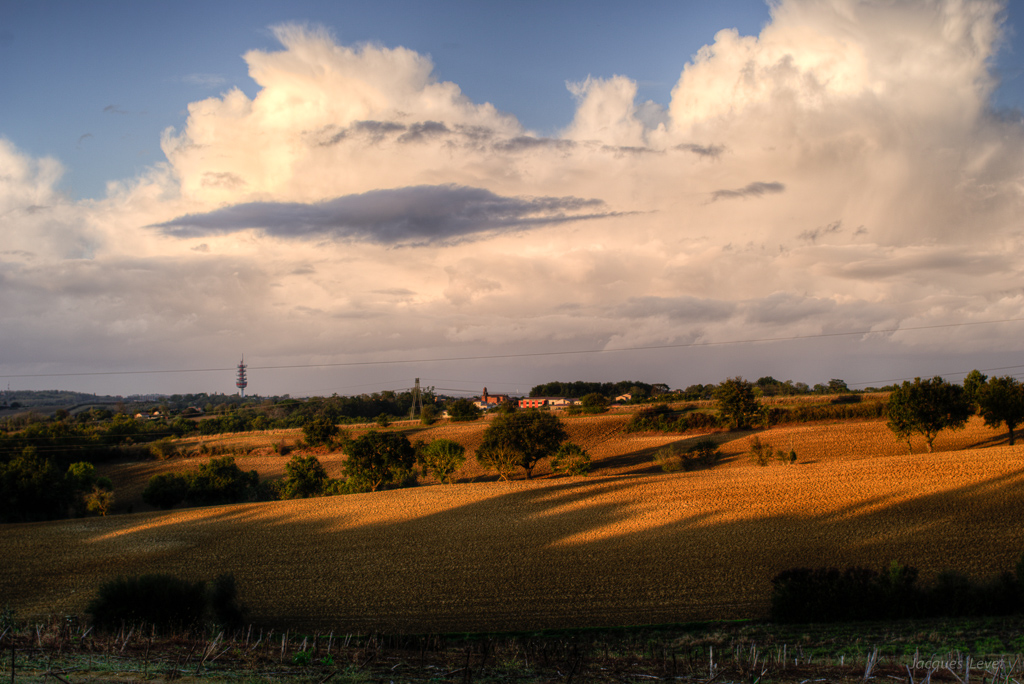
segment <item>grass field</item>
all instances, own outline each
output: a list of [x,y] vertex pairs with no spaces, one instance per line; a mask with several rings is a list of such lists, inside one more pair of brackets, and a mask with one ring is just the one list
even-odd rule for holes
[[[918,566],[925,577],[950,567],[980,578],[1012,567],[1024,546],[1024,447],[1003,444],[1004,436],[973,421],[966,431],[941,434],[934,454],[907,455],[879,421],[781,427],[758,433],[762,440],[799,453],[799,464],[757,467],[744,456],[750,433],[716,433],[727,458],[713,469],[665,475],[651,465],[651,451],[681,436],[621,433],[622,415],[570,418],[570,437],[592,451],[596,472],[586,479],[545,475],[531,481],[495,482],[468,463],[462,483],[320,499],[212,507],[0,527],[5,569],[0,575],[0,601],[23,615],[80,612],[101,582],[119,574],[166,572],[198,580],[233,571],[255,621],[317,629],[411,632],[516,630],[657,623],[764,615],[772,575],[799,565],[880,565],[892,559]],[[482,425],[437,426],[418,432],[418,438],[454,437],[472,450],[482,434]],[[238,461],[267,475],[282,472],[287,457],[253,454]],[[144,469],[181,468],[183,460],[124,466],[114,483],[140,481]]]

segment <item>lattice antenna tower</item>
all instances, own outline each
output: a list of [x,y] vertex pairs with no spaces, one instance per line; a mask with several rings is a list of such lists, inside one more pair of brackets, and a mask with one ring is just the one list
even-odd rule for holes
[[237,371],[236,386],[239,390],[240,396],[245,397],[245,389],[247,386],[246,370],[247,366],[244,362],[244,354],[241,360],[237,367]]
[[413,390],[412,405],[409,418],[416,419],[421,416],[423,407],[422,404],[422,397],[420,387],[420,379],[416,378]]

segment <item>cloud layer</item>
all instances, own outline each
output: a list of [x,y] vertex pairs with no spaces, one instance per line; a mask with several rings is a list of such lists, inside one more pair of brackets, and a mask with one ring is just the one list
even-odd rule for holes
[[384,244],[432,244],[470,236],[603,217],[609,214],[580,214],[580,210],[602,209],[604,203],[600,200],[569,197],[511,198],[499,196],[485,189],[445,185],[441,186],[422,186],[373,191],[314,203],[257,202],[234,205],[202,214],[185,216],[153,226],[174,237],[193,237],[231,233],[250,228],[262,229],[268,235],[286,238],[324,237],[359,239]]
[[[781,0],[758,37],[724,30],[683,66],[669,104],[637,101],[637,85],[625,75],[567,84],[577,104],[575,118],[558,135],[539,135],[489,104],[472,102],[455,84],[437,80],[428,57],[401,47],[340,45],[326,29],[291,25],[275,28],[281,49],[244,55],[259,92],[251,99],[238,88],[189,105],[187,122],[163,135],[164,163],[110,188],[104,201],[70,204],[56,192],[60,163],[30,159],[0,139],[0,285],[5,291],[4,370],[13,374],[65,368],[211,364],[242,351],[256,363],[365,361],[720,342],[1020,318],[1023,303],[1024,128],[1019,118],[991,111],[992,58],[1002,39],[1001,3],[982,0],[911,0],[900,2]],[[617,353],[597,363],[583,357],[495,362],[465,373],[497,392],[554,378],[640,376],[681,385],[744,373],[812,381],[945,372],[936,359],[975,367],[1019,351],[1020,326],[998,325],[872,335],[808,348],[775,344],[678,357]],[[343,385],[289,387],[296,375],[256,391],[343,391]]]

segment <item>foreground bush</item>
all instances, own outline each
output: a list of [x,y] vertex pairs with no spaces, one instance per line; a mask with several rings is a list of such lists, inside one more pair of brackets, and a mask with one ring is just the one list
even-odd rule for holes
[[161,631],[170,632],[196,628],[207,622],[228,628],[240,627],[244,616],[244,608],[238,603],[236,582],[232,574],[219,575],[208,587],[204,581],[192,582],[164,574],[148,574],[143,576],[121,577],[104,583],[86,609],[96,626],[102,629],[118,629],[123,625],[134,625],[145,623]]
[[894,562],[882,572],[860,567],[849,567],[841,571],[835,568],[794,568],[780,573],[772,580],[771,619],[777,622],[824,622],[939,617],[993,616],[1014,614],[1024,611],[1024,557],[1015,575],[1007,572],[991,580],[975,583],[962,574],[950,571],[941,572],[934,584],[928,587],[917,586],[918,570]]

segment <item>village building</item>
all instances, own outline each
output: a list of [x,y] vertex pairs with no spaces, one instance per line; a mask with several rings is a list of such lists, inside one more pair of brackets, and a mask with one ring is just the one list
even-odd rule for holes
[[505,394],[499,394],[493,395],[489,394],[487,389],[485,386],[484,388],[479,402],[476,402],[479,408],[483,408],[484,409],[496,407],[506,402],[510,401],[510,397]]

